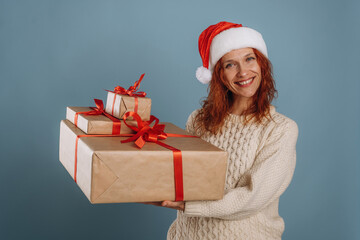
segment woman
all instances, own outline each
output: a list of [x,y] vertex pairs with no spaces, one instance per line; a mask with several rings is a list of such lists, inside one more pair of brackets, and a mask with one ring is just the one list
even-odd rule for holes
[[253,240],[280,239],[284,230],[284,222],[278,213],[279,197],[287,188],[292,178],[295,167],[296,157],[296,145],[298,130],[296,123],[282,114],[276,112],[274,107],[270,104],[276,93],[274,81],[272,75],[271,64],[267,58],[267,49],[261,34],[254,30],[235,23],[221,22],[206,28],[199,37],[199,50],[204,65],[197,70],[197,78],[204,83],[210,81],[209,94],[201,109],[195,110],[189,117],[186,127],[188,131],[199,136],[203,139],[228,152],[229,156],[224,198],[216,201],[175,202],[169,201],[162,202],[162,206],[179,210],[176,219],[171,226],[168,232],[168,239],[249,239]]

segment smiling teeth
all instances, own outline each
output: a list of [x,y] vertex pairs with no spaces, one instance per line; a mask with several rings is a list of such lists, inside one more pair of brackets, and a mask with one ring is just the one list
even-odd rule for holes
[[253,79],[249,79],[249,80],[241,82],[238,82],[239,85],[245,85],[251,82]]

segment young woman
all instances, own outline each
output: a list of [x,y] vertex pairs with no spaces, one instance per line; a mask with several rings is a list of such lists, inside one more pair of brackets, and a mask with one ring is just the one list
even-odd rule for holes
[[243,239],[259,240],[270,239],[280,239],[284,230],[284,221],[278,214],[279,199],[290,183],[295,168],[296,156],[296,145],[298,130],[296,122],[277,112],[271,103],[276,93],[275,85],[272,75],[272,68],[267,56],[267,49],[261,34],[254,30],[241,25],[227,22],[221,22],[206,28],[199,37],[199,50],[204,65],[197,70],[197,77],[202,83],[210,82],[208,98],[203,102],[202,108],[194,111],[189,117],[186,127],[189,132],[196,135],[229,153],[227,173],[224,198],[216,201],[207,201],[179,202],[165,201],[160,205],[179,210],[176,219],[171,226],[168,232],[167,239]]

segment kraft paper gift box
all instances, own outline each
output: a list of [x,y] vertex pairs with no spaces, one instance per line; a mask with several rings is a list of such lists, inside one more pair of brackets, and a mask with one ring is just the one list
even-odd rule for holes
[[[174,155],[172,151],[152,142],[146,142],[142,149],[137,148],[133,142],[125,143],[120,142],[128,137],[102,137],[76,137],[85,134],[68,120],[62,120],[60,126],[60,161],[77,183],[91,203],[147,202],[152,201],[175,200],[174,165],[173,161]],[[216,200],[223,198],[227,163],[227,156],[226,152],[199,138],[169,137],[160,141],[181,150],[182,159],[183,195],[184,200]],[[166,123],[165,132],[179,134],[188,135],[190,134],[170,123]],[[75,165],[75,154],[77,150],[77,159]],[[78,143],[76,151],[76,139],[78,139]]]
[[[78,114],[76,126],[81,129],[84,133],[89,134],[114,134],[113,130],[114,122],[108,117],[102,114],[98,115],[94,115]],[[66,115],[66,119],[70,121],[75,125],[75,117],[76,113],[92,111],[93,109],[89,107],[67,107]],[[117,118],[119,128],[116,134],[124,134],[133,133],[134,131],[124,124],[123,120],[118,120]],[[128,125],[136,126],[136,121],[127,121]]]
[[136,112],[144,121],[148,121],[150,119],[151,109],[151,98],[144,97],[140,97],[124,95],[113,93],[115,92],[108,91],[105,111],[110,114],[117,118],[122,119],[126,112]]

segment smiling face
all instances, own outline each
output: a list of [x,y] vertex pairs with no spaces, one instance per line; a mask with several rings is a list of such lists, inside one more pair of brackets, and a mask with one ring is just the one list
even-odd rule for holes
[[248,103],[257,91],[260,85],[261,79],[261,69],[257,61],[256,56],[252,48],[244,48],[233,50],[222,57],[223,76],[225,83],[229,90],[233,93],[234,97],[234,101],[244,103]]

